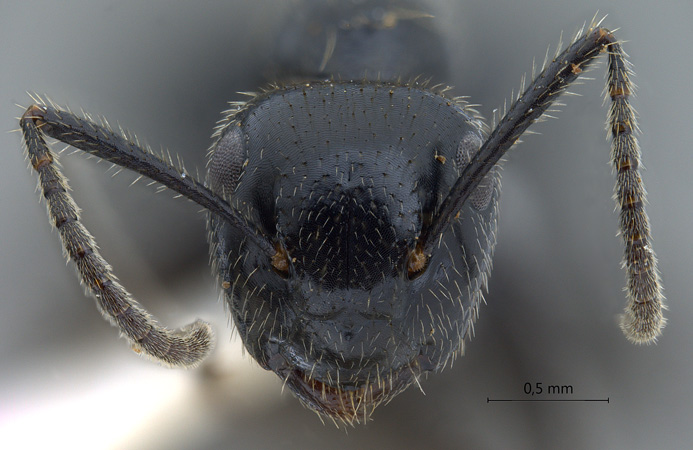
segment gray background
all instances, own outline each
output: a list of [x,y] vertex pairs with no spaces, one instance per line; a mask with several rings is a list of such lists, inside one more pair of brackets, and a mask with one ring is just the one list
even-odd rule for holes
[[[56,233],[51,230],[20,147],[16,118],[30,102],[26,90],[50,95],[57,103],[101,115],[124,126],[155,147],[163,146],[185,157],[188,169],[203,168],[212,126],[228,100],[244,98],[234,92],[254,89],[270,47],[268,34],[287,12],[286,3],[257,0],[217,3],[87,1],[57,2],[1,2],[0,16],[0,254],[0,436],[12,448],[355,448],[686,448],[693,442],[690,278],[691,170],[693,163],[688,141],[693,7],[685,1],[435,1],[432,5],[448,45],[456,94],[470,96],[487,118],[519,84],[520,78],[564,30],[567,38],[597,11],[609,15],[604,24],[617,29],[636,68],[639,96],[634,100],[640,116],[651,222],[670,309],[670,322],[657,346],[633,347],[622,336],[615,323],[624,303],[620,240],[614,237],[616,226],[602,102],[604,64],[590,74],[596,80],[573,89],[584,96],[567,98],[558,119],[534,126],[541,136],[527,136],[505,164],[499,242],[488,296],[466,356],[424,383],[425,396],[414,387],[374,413],[374,421],[345,433],[321,422],[281,388],[279,380],[242,355],[240,340],[232,337],[207,264],[204,218],[196,206],[165,193],[156,195],[143,182],[129,189],[133,176],[124,173],[112,180],[106,166],[76,155],[61,158],[86,222],[125,285],[164,323],[176,327],[199,317],[212,322],[218,334],[217,350],[205,367],[191,371],[166,370],[133,355],[83,294],[71,266],[65,266]],[[573,398],[610,398],[610,403],[486,403],[486,398],[522,398],[525,382],[574,386]]]

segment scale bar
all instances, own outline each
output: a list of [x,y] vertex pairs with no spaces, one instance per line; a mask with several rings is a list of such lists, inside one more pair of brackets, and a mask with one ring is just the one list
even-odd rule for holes
[[487,403],[494,402],[601,402],[610,403],[610,398],[600,399],[491,399],[487,396]]

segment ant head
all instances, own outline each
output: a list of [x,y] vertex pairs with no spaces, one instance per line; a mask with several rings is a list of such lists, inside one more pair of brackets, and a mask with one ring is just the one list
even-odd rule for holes
[[330,416],[354,421],[413,382],[423,372],[441,369],[460,346],[475,308],[492,249],[495,208],[476,208],[471,203],[441,237],[432,254],[421,254],[420,238],[468,159],[471,147],[478,149],[482,138],[480,122],[455,102],[435,92],[409,85],[337,83],[324,82],[280,88],[251,100],[221,131],[211,155],[209,178],[212,190],[222,194],[273,246],[272,254],[262,253],[236,227],[213,215],[211,222],[211,248],[236,323],[248,351],[266,368],[275,371],[307,405]]

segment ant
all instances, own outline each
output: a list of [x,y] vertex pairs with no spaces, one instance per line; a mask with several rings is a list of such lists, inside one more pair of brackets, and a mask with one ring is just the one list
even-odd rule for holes
[[491,129],[466,101],[415,77],[431,68],[436,31],[422,24],[431,17],[414,3],[376,0],[365,2],[315,2],[309,13],[285,32],[281,45],[290,47],[282,79],[225,112],[213,136],[206,182],[195,179],[166,154],[158,155],[110,127],[109,123],[78,116],[38,97],[19,120],[27,152],[47,204],[50,221],[58,229],[63,246],[104,316],[120,330],[136,351],[168,366],[195,367],[209,354],[213,343],[211,327],[201,320],[174,332],[162,326],[126,291],[98,251],[95,240],[80,221],[79,209],[45,139],[50,137],[155,181],[206,208],[213,268],[245,348],[263,368],[275,372],[305,405],[322,415],[349,423],[366,421],[376,406],[391,399],[425,374],[442,370],[462,351],[477,315],[490,272],[496,240],[501,158],[575,80],[603,53],[608,60],[607,96],[611,101],[607,124],[612,137],[611,161],[616,175],[616,202],[620,212],[620,233],[624,242],[628,302],[620,325],[628,339],[636,343],[653,343],[665,326],[663,296],[645,208],[645,192],[639,172],[640,161],[636,117],[629,100],[633,91],[630,66],[617,38],[597,20],[580,30],[571,44],[542,65]]

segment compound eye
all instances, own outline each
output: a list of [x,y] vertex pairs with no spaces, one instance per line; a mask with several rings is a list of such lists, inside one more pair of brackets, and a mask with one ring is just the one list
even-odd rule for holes
[[425,270],[428,264],[429,260],[428,256],[424,252],[420,245],[417,245],[414,249],[410,251],[407,261],[407,268],[408,278],[411,280],[415,279],[421,275]]
[[[482,211],[486,209],[490,203],[498,181],[498,169],[494,166],[483,179],[474,191],[470,195],[468,201],[476,211]],[[483,143],[478,133],[474,132],[469,132],[462,137],[459,144],[456,155],[456,161],[457,167],[460,172],[467,166],[479,150]]]
[[473,157],[474,157],[481,147],[483,143],[481,137],[477,132],[469,131],[460,139],[455,157],[455,162],[460,173],[470,162]]
[[281,277],[285,279],[289,277],[289,272],[290,262],[288,253],[284,247],[277,243],[275,246],[275,252],[271,259],[271,263],[276,273],[278,273]]
[[240,128],[234,126],[218,141],[213,150],[209,163],[209,175],[212,189],[216,192],[225,195],[231,195],[238,185],[247,157]]

